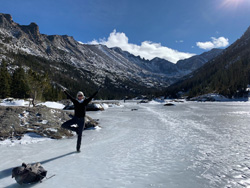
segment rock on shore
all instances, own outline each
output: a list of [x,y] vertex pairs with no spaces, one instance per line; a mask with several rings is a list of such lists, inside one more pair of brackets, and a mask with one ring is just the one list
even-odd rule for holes
[[[61,128],[61,124],[66,121],[72,117],[72,114],[73,113],[57,109],[49,108],[45,106],[30,107],[16,106],[0,106],[0,140],[4,140],[8,138],[13,139],[21,139],[24,134],[32,132],[45,137],[56,139],[60,139],[60,138],[73,136],[72,132],[65,129]],[[86,115],[86,128],[94,127],[98,125],[98,123]]]

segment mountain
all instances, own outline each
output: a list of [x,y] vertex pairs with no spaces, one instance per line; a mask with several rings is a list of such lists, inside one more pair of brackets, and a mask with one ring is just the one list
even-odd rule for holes
[[[135,56],[118,48],[109,48],[103,45],[89,45],[76,41],[73,37],[65,35],[48,35],[40,33],[38,25],[35,22],[28,25],[20,25],[14,22],[10,14],[0,14],[0,61],[4,61],[8,63],[8,70],[14,70],[16,66],[21,66],[27,69],[31,68],[35,71],[43,73],[48,73],[51,79],[56,83],[61,84],[74,91],[81,89],[89,93],[95,90],[99,85],[105,85],[105,92],[108,98],[116,98],[120,96],[146,94],[156,92],[165,88],[193,70],[197,66],[192,64],[193,60],[188,61],[191,69],[183,63],[174,64],[164,59],[156,58],[150,61]],[[200,60],[198,55],[193,64],[203,64],[207,61],[205,57]]]
[[182,60],[179,60],[177,63],[177,67],[181,70],[186,71],[190,73],[195,70],[199,68],[212,59],[216,57],[221,54],[223,50],[221,49],[212,49],[211,51],[205,52],[200,55],[193,56],[190,58]]
[[191,97],[209,93],[218,93],[228,97],[242,97],[246,95],[246,89],[250,81],[250,26],[246,31],[241,38],[236,41],[216,57],[208,62],[203,66],[192,73],[184,77],[176,83],[170,86],[166,91],[166,95],[174,97],[178,96],[178,94],[185,95]]
[[142,93],[147,93],[153,90],[152,88],[159,89],[169,84],[168,78],[163,75],[157,75],[141,68],[126,59],[119,54],[103,45],[89,45],[83,44],[77,41],[72,37],[65,35],[50,35],[40,34],[38,25],[32,23],[26,27],[13,22],[12,17],[6,14],[0,14],[0,61],[6,61],[9,65],[9,69],[14,69],[15,66],[25,66],[39,71],[48,72],[55,82],[62,84],[71,89],[76,90],[80,89],[93,91],[97,86],[105,84],[106,88],[111,91],[104,92],[116,98],[118,93],[125,95],[131,93],[135,95]]
[[114,50],[125,58],[132,62],[143,69],[144,69],[151,72],[156,73],[168,75],[170,78],[172,74],[173,75],[178,74],[179,71],[178,70],[175,64],[171,63],[171,62],[164,59],[159,58],[155,58],[151,60],[145,60],[143,57],[143,59],[139,56],[133,56],[135,55],[128,53],[130,52],[122,51],[120,48],[116,47],[115,48],[111,48]]
[[214,58],[220,54],[223,50],[221,49],[213,49],[210,51],[202,53],[204,54],[194,56],[190,58],[183,60],[179,60],[176,64],[172,63],[171,62],[164,59],[159,58],[155,58],[151,60],[149,60],[141,59],[140,56],[133,56],[135,55],[128,53],[130,52],[122,51],[120,48],[116,47],[115,48],[111,48],[114,50],[125,58],[134,63],[141,68],[153,73],[158,74],[162,74],[167,76],[171,79],[171,83],[173,83],[179,79],[180,78],[186,75],[199,68],[210,60]]

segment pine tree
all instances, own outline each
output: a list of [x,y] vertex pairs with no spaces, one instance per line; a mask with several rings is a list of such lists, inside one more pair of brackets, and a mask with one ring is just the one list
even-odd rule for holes
[[3,61],[0,68],[0,98],[5,98],[10,96],[10,91],[11,77],[7,69],[7,64]]
[[27,83],[27,78],[24,70],[21,66],[14,71],[12,78],[11,91],[11,95],[15,98],[26,98],[30,96],[29,93],[30,89]]
[[34,107],[35,105],[35,100],[37,99],[41,100],[45,99],[44,96],[45,91],[51,86],[50,84],[50,80],[47,74],[43,75],[39,74],[35,72],[30,69],[28,72],[28,82],[30,90],[30,93],[29,93],[32,98],[32,103]]

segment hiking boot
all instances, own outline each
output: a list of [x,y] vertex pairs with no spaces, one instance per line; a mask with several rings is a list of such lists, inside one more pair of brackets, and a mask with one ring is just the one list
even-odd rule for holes
[[76,149],[77,152],[81,152],[80,147],[78,145]]

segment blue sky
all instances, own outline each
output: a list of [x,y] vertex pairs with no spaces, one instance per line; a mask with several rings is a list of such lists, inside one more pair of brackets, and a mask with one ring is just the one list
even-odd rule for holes
[[195,54],[200,54],[214,47],[219,47],[224,48],[231,44],[241,36],[250,25],[250,0],[146,0],[44,0],[0,0],[0,12],[11,14],[14,21],[22,25],[27,25],[33,22],[39,24],[40,33],[51,35],[54,34],[73,36],[77,41],[94,44],[99,43],[104,44],[110,47],[114,46],[118,46],[125,50],[148,59],[152,59],[155,55],[169,60],[175,62],[179,59],[187,58]]

